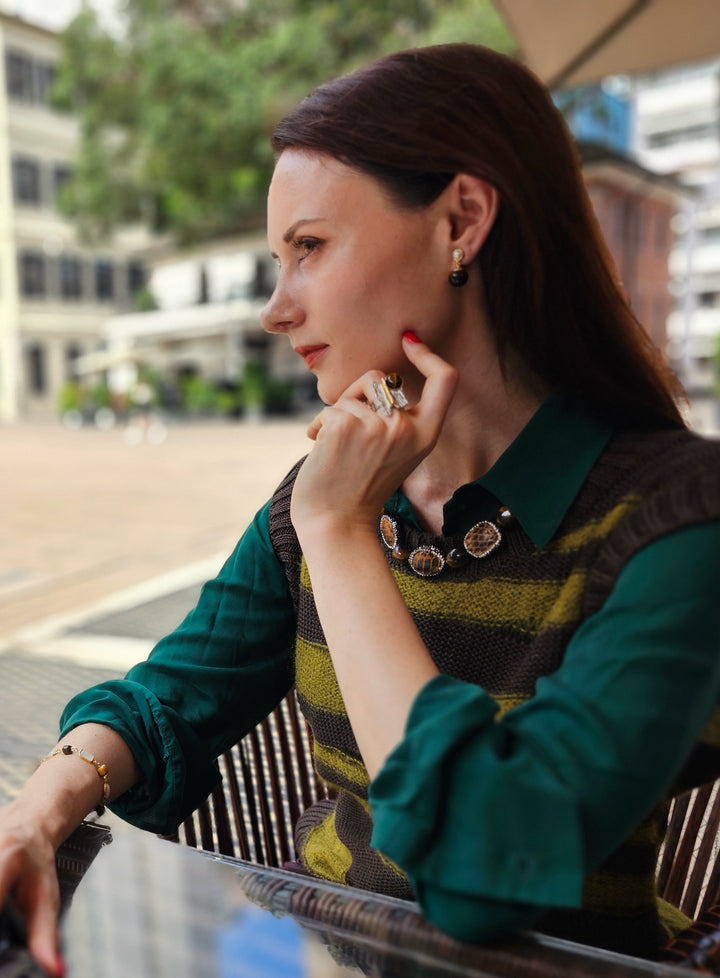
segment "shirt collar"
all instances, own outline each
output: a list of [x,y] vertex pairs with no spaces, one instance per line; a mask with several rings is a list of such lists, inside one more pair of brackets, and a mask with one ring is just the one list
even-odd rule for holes
[[[577,401],[563,394],[554,394],[546,399],[514,440],[490,469],[476,481],[460,487],[444,507],[444,532],[449,535],[464,532],[480,519],[493,519],[499,504],[508,507],[536,546],[543,547],[552,538],[611,434],[611,426],[594,416]],[[401,493],[397,493],[388,501],[387,508],[418,525],[411,504]]]

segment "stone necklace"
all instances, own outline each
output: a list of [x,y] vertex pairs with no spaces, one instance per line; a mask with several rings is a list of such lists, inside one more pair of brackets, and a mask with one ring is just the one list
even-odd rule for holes
[[502,540],[501,526],[505,527],[514,521],[514,516],[506,506],[499,506],[495,523],[485,520],[478,522],[467,531],[462,540],[462,546],[453,547],[445,554],[435,545],[423,545],[410,550],[402,544],[398,520],[386,513],[381,514],[379,522],[380,537],[387,548],[398,561],[407,561],[409,565],[416,575],[423,577],[436,577],[446,565],[452,568],[460,567],[470,558],[481,559],[486,557],[498,548]]

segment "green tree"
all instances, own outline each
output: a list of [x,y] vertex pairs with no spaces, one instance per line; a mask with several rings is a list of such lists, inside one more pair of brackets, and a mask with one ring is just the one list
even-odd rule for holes
[[281,116],[312,87],[378,54],[405,47],[462,39],[508,50],[511,41],[488,0],[247,0],[241,5],[231,0],[127,0],[125,31],[119,38],[104,30],[93,11],[86,7],[65,31],[54,98],[57,107],[79,114],[81,139],[74,177],[62,187],[60,205],[86,239],[106,235],[120,224],[139,220],[172,234],[179,243],[262,226],[265,194],[272,164],[268,135]]

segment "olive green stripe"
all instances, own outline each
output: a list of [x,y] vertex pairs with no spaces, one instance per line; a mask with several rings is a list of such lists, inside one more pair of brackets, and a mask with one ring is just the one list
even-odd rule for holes
[[[315,741],[314,750],[316,761],[330,771],[339,771],[345,779],[355,785],[361,790],[367,788],[370,779],[367,770],[361,762],[338,749]],[[358,797],[358,801],[365,806],[368,804]]]
[[552,552],[560,552],[565,553],[575,551],[597,538],[607,536],[621,520],[639,504],[640,497],[632,496],[623,500],[606,513],[603,517],[591,520],[583,526],[564,535],[551,542],[546,549]]
[[711,716],[709,720],[703,728],[698,738],[701,742],[713,747],[720,747],[720,708],[716,708]]
[[565,581],[539,580],[485,579],[471,582],[444,581],[436,579],[429,581],[393,569],[393,574],[404,600],[412,612],[464,622],[476,622],[482,625],[501,624],[505,626],[522,625],[522,631],[535,632],[545,626],[567,625],[580,620],[582,609],[582,598],[586,577],[585,570],[575,570]]
[[346,715],[346,709],[327,647],[307,640],[299,636],[296,641],[295,656],[296,686],[298,693],[306,698],[316,709],[339,715]]
[[335,826],[335,811],[333,810],[317,825],[312,828],[306,836],[302,850],[302,858],[310,872],[320,877],[342,883],[346,882],[347,874],[352,864],[352,856],[350,852],[338,837]]
[[655,877],[651,872],[644,877],[597,871],[587,876],[583,888],[583,906],[596,910],[601,909],[616,913],[646,910],[654,905],[657,898]]

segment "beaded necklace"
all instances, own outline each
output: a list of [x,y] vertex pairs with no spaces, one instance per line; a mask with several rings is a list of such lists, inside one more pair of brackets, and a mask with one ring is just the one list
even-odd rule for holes
[[486,557],[498,548],[502,540],[501,526],[505,527],[514,521],[514,516],[506,506],[499,506],[495,523],[487,520],[482,520],[471,527],[463,537],[462,546],[453,547],[445,555],[436,545],[423,545],[410,550],[402,544],[398,520],[386,513],[381,514],[379,522],[380,537],[387,548],[398,561],[407,561],[409,565],[416,575],[423,577],[436,577],[446,565],[452,568],[460,567],[470,558],[481,559]]

